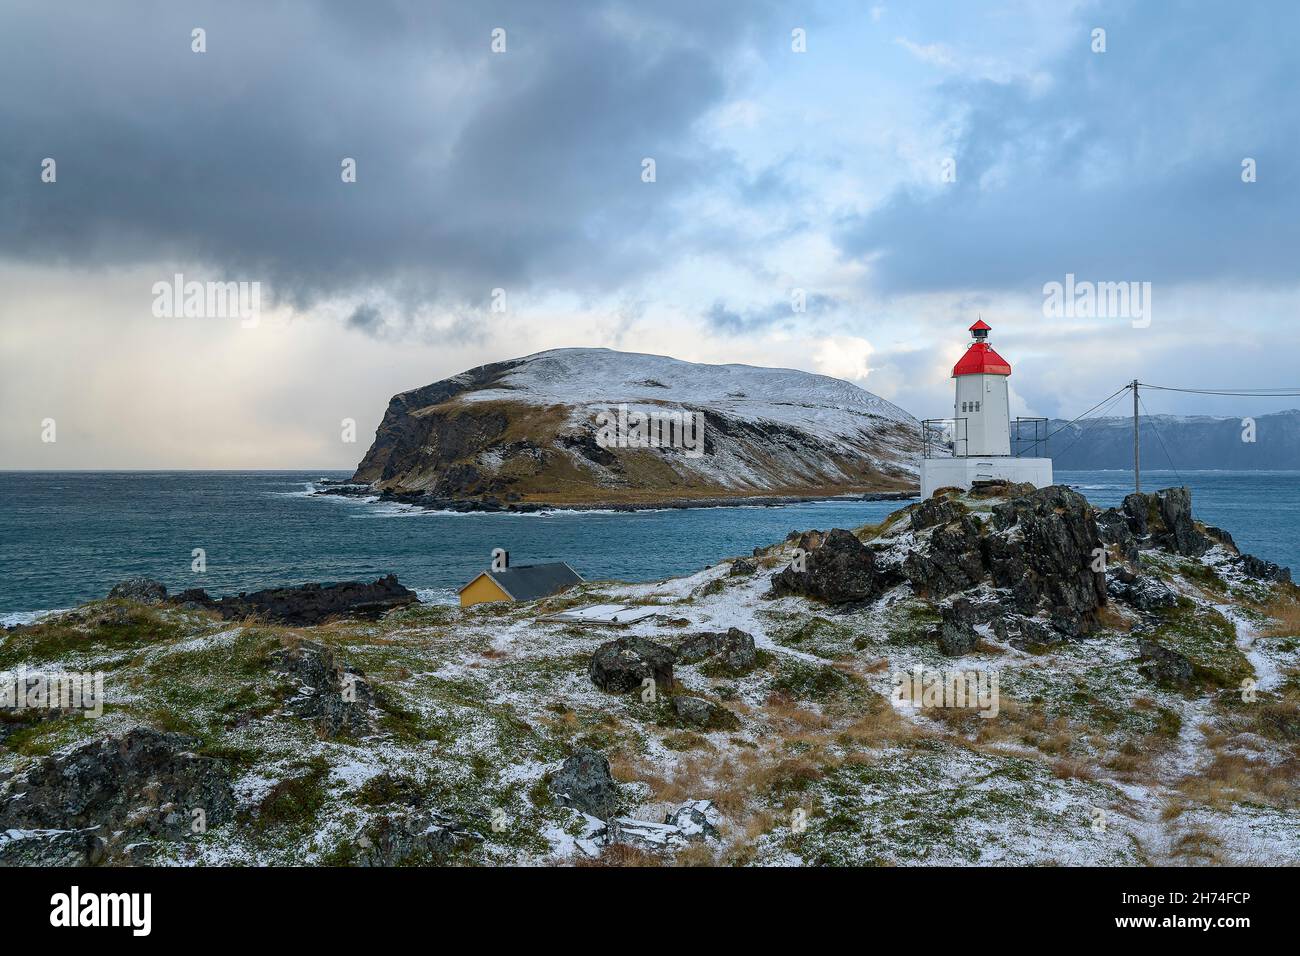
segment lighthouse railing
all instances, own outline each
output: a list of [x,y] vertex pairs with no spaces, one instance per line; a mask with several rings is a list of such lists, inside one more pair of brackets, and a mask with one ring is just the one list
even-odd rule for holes
[[[1018,416],[1012,423],[1013,457],[1042,457],[1046,455],[1047,430],[1048,418]],[[1032,435],[1027,437],[1024,432],[1028,426],[1032,426]]]
[[940,449],[948,452],[951,457],[966,457],[967,447],[967,417],[959,418],[942,418],[921,420],[921,435],[923,447],[923,458],[939,457],[938,453]]

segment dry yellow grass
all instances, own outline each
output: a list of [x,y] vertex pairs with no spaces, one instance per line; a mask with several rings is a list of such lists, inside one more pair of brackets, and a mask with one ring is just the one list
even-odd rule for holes
[[1265,613],[1274,621],[1262,632],[1267,636],[1296,637],[1300,636],[1300,600],[1293,589],[1280,594],[1264,607]]

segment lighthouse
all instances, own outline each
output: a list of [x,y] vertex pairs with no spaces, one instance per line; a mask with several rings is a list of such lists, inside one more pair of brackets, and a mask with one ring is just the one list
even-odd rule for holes
[[972,340],[963,356],[953,368],[954,402],[951,424],[953,447],[951,457],[927,457],[922,461],[921,490],[922,498],[929,498],[936,489],[943,487],[971,488],[976,481],[1029,482],[1040,488],[1052,484],[1052,459],[1019,457],[1012,454],[1008,390],[1008,380],[1012,370],[1010,364],[994,350],[988,340],[991,327],[981,319],[969,327]]

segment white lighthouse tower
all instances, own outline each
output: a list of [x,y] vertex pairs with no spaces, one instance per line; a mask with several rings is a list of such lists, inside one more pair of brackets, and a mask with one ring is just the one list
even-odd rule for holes
[[943,487],[971,488],[975,481],[1000,480],[1031,483],[1040,488],[1052,484],[1051,458],[1014,457],[1011,452],[1008,385],[1011,367],[987,342],[990,325],[980,320],[970,327],[973,341],[951,373],[956,386],[953,416],[953,453],[951,457],[927,457],[922,462],[921,498],[929,498],[936,489]]

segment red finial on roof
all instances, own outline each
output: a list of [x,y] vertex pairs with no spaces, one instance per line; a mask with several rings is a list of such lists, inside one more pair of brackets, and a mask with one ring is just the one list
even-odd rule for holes
[[984,374],[1011,375],[1011,366],[993,350],[986,340],[991,327],[980,318],[969,329],[974,340],[963,357],[953,369],[953,377],[972,374]]

